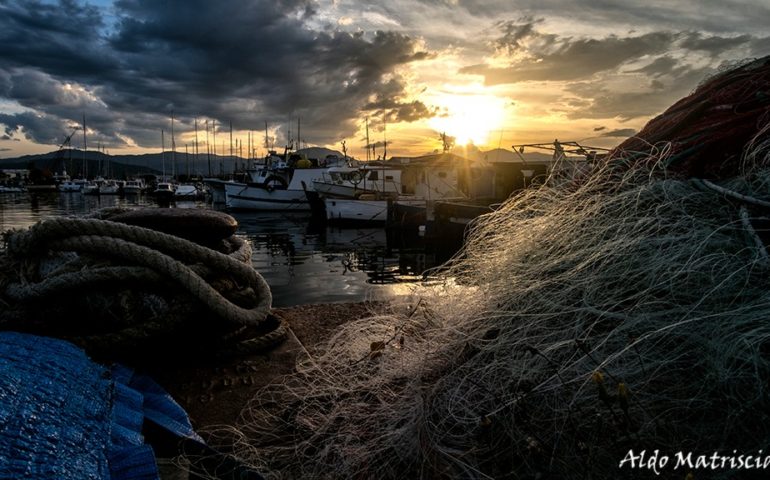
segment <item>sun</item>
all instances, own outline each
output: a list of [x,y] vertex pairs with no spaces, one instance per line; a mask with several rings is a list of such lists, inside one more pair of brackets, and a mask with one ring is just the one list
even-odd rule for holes
[[448,94],[435,101],[446,110],[446,115],[434,117],[429,120],[430,127],[438,131],[454,137],[456,145],[465,145],[471,143],[478,145],[486,145],[489,140],[490,133],[500,129],[504,118],[505,100],[495,96],[471,94],[460,95],[456,94]]

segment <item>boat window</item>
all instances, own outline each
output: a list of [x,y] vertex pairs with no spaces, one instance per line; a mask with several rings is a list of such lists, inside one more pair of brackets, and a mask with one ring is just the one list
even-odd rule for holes
[[378,171],[371,171],[368,178],[370,180],[378,180]]
[[387,180],[392,180],[395,178],[391,175],[386,175],[385,178]]

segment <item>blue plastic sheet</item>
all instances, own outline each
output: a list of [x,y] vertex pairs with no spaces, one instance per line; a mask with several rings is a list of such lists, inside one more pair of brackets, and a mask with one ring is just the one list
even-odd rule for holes
[[194,431],[184,410],[159,386],[147,377],[139,376],[129,369],[119,366],[109,369],[91,361],[82,350],[65,341],[11,332],[0,332],[0,478],[28,478],[74,480],[94,479],[133,480],[159,478],[152,447],[145,444],[141,432],[144,421],[149,419],[180,437],[203,443]]

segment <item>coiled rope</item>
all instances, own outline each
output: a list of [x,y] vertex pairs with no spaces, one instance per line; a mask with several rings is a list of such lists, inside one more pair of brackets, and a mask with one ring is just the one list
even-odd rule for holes
[[[67,294],[98,291],[139,285],[155,294],[159,293],[158,286],[172,287],[165,290],[181,290],[205,307],[207,320],[216,319],[229,325],[227,334],[237,338],[246,328],[259,330],[259,339],[248,339],[254,348],[266,346],[283,338],[286,333],[282,325],[268,332],[264,331],[266,323],[276,322],[269,314],[272,298],[268,284],[251,265],[251,248],[245,240],[233,236],[225,240],[226,249],[232,253],[226,254],[173,235],[142,227],[102,219],[61,217],[44,220],[24,231],[11,231],[5,235],[5,279],[0,279],[0,290],[4,302],[13,308],[8,309],[10,316],[29,315],[29,308],[39,309],[46,300]],[[116,337],[115,332],[103,333],[101,338],[148,335],[159,327],[137,329],[135,322]],[[178,318],[166,318],[169,323],[180,323]],[[69,311],[64,305],[65,314],[78,313]]]

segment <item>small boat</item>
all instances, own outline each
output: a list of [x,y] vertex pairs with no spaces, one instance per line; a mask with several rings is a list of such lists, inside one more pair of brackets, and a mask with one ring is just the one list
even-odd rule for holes
[[99,183],[91,181],[86,183],[82,186],[81,193],[84,195],[100,195],[100,187]]
[[174,187],[171,183],[167,182],[161,182],[157,184],[157,185],[153,193],[157,202],[162,203],[168,203],[173,200],[175,191]]
[[58,190],[63,193],[69,193],[80,192],[83,188],[83,186],[88,182],[84,179],[76,179],[72,180],[67,180],[63,182],[58,185]]
[[195,200],[202,199],[204,196],[203,192],[195,185],[191,184],[181,184],[176,187],[174,194],[174,200]]
[[143,192],[145,188],[143,181],[139,179],[134,179],[130,180],[127,180],[123,186],[123,191],[124,195],[137,195]]
[[117,182],[112,180],[108,180],[103,183],[99,186],[99,195],[116,195],[120,192],[120,188]]

